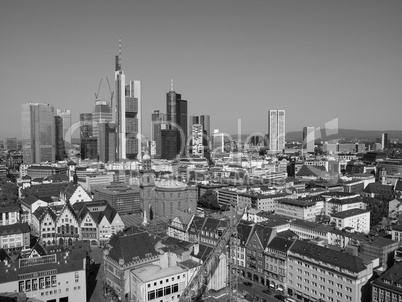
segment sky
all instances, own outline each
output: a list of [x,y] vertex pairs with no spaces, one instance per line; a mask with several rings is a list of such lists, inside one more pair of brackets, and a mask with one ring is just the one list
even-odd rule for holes
[[103,79],[99,97],[109,100],[110,94],[106,79],[114,86],[114,57],[118,52],[118,40],[122,38],[122,66],[127,80],[142,80],[143,131],[146,136],[150,135],[151,114],[155,109],[166,113],[166,95],[174,78],[174,90],[187,100],[189,115],[210,114],[211,128],[232,134],[238,132],[238,119],[241,119],[241,133],[246,134],[257,132],[267,133],[267,110],[286,109],[286,131],[302,130],[304,126],[322,127],[329,121],[337,118],[340,128],[367,130],[402,130],[401,114],[402,104],[402,1],[343,0],[329,1],[315,0],[268,0],[242,1],[234,0],[106,1],[102,0],[70,1],[30,1],[8,0],[0,2],[0,138],[21,136],[21,104],[29,102],[49,103],[56,108],[72,110],[73,122],[79,120],[79,113],[91,111],[101,78]]

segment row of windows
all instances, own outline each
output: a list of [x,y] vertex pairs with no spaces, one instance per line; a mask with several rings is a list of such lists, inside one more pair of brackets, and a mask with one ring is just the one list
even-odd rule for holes
[[156,290],[152,290],[148,292],[148,301],[168,295],[173,294],[178,292],[178,284],[174,284],[174,285],[163,287],[165,288],[160,288]]
[[[317,291],[314,289],[310,289],[309,287],[305,286],[303,288],[302,284],[298,283],[297,282],[297,287],[301,289],[304,289],[305,292],[310,292],[315,295],[317,295]],[[345,297],[346,300],[351,301],[352,301],[352,297],[348,295],[345,295],[341,292],[337,291],[336,294],[339,298]],[[320,293],[319,295],[320,297],[325,299],[325,295],[324,293]],[[330,294],[332,294],[335,292],[331,289],[327,289]],[[329,296],[327,297],[329,301],[333,301],[333,298]]]
[[30,290],[35,291],[38,289],[38,285],[39,285],[39,289],[41,289],[53,287],[57,286],[57,283],[56,276],[50,276],[48,277],[42,277],[38,279],[32,279],[21,281],[19,281],[19,291],[22,292],[26,291],[27,292],[32,291]]
[[[179,274],[176,278],[178,280],[180,280],[181,276]],[[158,284],[159,283],[155,282],[154,281],[153,286],[157,286]],[[175,278],[176,277],[171,277],[171,281],[175,281]],[[165,278],[165,283],[168,283],[169,281],[168,277],[166,280]],[[160,279],[159,284],[163,284],[163,280],[161,280]],[[151,286],[151,285],[149,282],[147,286],[149,289]],[[183,274],[182,277],[185,278],[185,274]]]

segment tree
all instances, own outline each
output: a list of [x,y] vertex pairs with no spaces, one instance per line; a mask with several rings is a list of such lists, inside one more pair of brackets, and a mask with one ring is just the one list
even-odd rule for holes
[[0,202],[2,205],[6,205],[15,204],[18,200],[18,186],[11,182],[6,178],[4,178],[0,180]]
[[215,194],[213,190],[209,189],[200,197],[198,201],[198,205],[205,208],[209,208],[215,210],[220,210],[220,207]]

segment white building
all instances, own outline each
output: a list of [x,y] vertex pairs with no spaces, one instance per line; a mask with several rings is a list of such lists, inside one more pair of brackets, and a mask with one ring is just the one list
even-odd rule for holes
[[343,229],[347,228],[348,230],[358,232],[369,233],[370,229],[370,211],[361,209],[353,209],[331,214],[331,223],[334,223],[336,228]]

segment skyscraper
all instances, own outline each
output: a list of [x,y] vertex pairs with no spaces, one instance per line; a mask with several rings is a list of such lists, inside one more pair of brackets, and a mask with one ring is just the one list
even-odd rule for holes
[[166,119],[166,114],[162,113],[158,110],[154,110],[152,114],[152,124],[151,141],[154,141],[156,145],[155,149],[155,158],[160,158],[162,153],[162,142],[161,133],[162,129],[166,129],[166,123],[165,125]]
[[27,104],[22,104],[22,145],[23,159],[24,163],[37,163],[46,161],[51,162],[55,161],[55,118],[54,120],[55,113],[54,108],[48,104],[38,103],[29,103]]
[[303,151],[308,152],[314,152],[315,142],[315,128],[313,127],[304,127],[303,130],[303,140],[302,147]]
[[211,139],[210,120],[210,116],[208,115],[202,115],[198,116],[190,116],[190,122],[189,129],[192,130],[192,125],[197,124],[201,124],[202,126],[203,143],[204,149],[209,149],[209,147],[211,143]]
[[126,117],[125,86],[125,76],[123,71],[121,67],[121,40],[119,40],[119,54],[115,58],[115,105],[114,103],[115,110],[112,109],[114,114],[113,116],[113,120],[116,121],[117,127],[117,134],[116,138],[117,140],[116,144],[117,150],[117,160],[126,159]]
[[96,99],[95,101],[95,105],[93,106],[92,115],[92,134],[95,138],[99,136],[99,127],[101,123],[105,123],[113,121],[112,120],[112,112],[110,104],[104,100],[100,99]]
[[55,117],[55,149],[56,153],[55,155],[55,159],[59,161],[64,159],[66,156],[65,144],[63,132],[63,120],[61,116],[57,115]]
[[141,132],[141,116],[140,112],[141,102],[141,81],[130,81],[128,85],[126,85],[125,98],[125,106],[126,110],[125,115],[126,132],[125,130],[126,138],[126,155],[127,159],[132,159],[141,158],[141,142],[138,138],[138,136]]
[[269,145],[269,150],[275,152],[282,151],[285,147],[285,110],[269,110],[268,115],[268,123]]
[[167,109],[167,120],[169,125],[169,129],[176,130],[177,143],[176,146],[176,154],[179,154],[185,152],[187,137],[188,137],[187,126],[187,117],[188,119],[187,110],[187,101],[181,99],[181,94],[176,93],[173,89],[173,82],[172,80],[171,90],[167,93],[166,97]]
[[116,162],[116,124],[111,122],[105,123],[99,123],[99,135],[98,140],[99,152],[99,160],[106,163],[109,162]]
[[62,121],[62,137],[63,141],[70,143],[71,143],[71,130],[70,128],[72,123],[71,122],[71,112],[70,110],[66,110],[56,109],[56,115],[61,117]]
[[93,135],[93,114],[91,113],[81,113],[80,116],[80,138],[92,137]]
[[200,124],[193,124],[192,127],[192,154],[195,156],[202,156],[204,155],[203,136],[203,126]]

